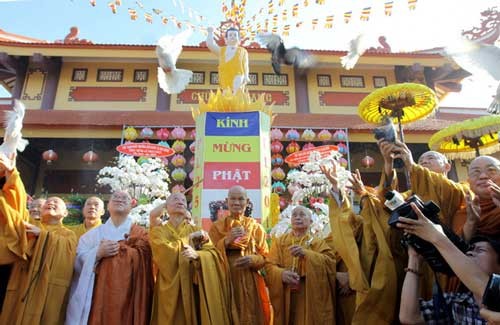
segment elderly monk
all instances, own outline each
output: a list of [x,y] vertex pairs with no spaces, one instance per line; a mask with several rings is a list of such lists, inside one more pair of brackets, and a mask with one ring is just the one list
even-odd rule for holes
[[101,217],[105,214],[104,207],[104,202],[98,197],[93,196],[86,199],[82,212],[83,216],[83,223],[69,228],[74,231],[76,235],[78,240],[79,240],[81,236],[90,230],[96,228],[102,224]]
[[111,195],[108,205],[110,217],[106,223],[85,233],[80,239],[78,246],[76,259],[74,267],[75,271],[66,318],[66,325],[91,324],[132,324],[136,325],[149,323],[152,299],[153,281],[151,251],[147,232],[144,228],[135,224],[129,216],[132,199],[126,191],[117,191]]
[[240,39],[239,29],[232,27],[225,32],[226,46],[219,47],[214,40],[213,34],[214,30],[213,27],[208,27],[207,32],[208,32],[206,42],[209,49],[212,53],[216,54],[219,58],[218,74],[219,78],[219,85],[222,90],[230,89],[235,94],[239,89],[243,90],[244,86],[248,83],[249,79],[248,56],[247,50],[239,45]]
[[335,324],[335,258],[333,250],[328,246],[324,240],[310,236],[309,228],[312,222],[312,215],[310,210],[302,206],[298,206],[292,210],[291,219],[292,231],[277,238],[273,239],[269,255],[266,259],[266,281],[268,285],[274,313],[274,323],[279,324]]
[[265,229],[252,218],[243,216],[249,201],[246,191],[242,186],[234,186],[229,189],[226,200],[229,211],[229,215],[224,219],[216,221],[211,227],[209,234],[211,239],[230,266],[230,273],[234,294],[234,299],[238,312],[240,323],[256,325],[269,323],[270,317],[270,308],[264,280],[259,271],[264,265],[268,250]]
[[15,263],[10,278],[0,320],[0,324],[62,324],[64,320],[69,289],[73,272],[73,264],[76,248],[76,237],[74,233],[62,225],[62,219],[68,214],[64,201],[57,197],[51,197],[46,200],[42,210],[40,227],[25,222],[25,231],[24,236],[32,237],[34,241],[33,246],[26,252],[29,256],[28,261],[21,260]]
[[221,255],[209,241],[208,234],[186,220],[187,205],[185,196],[181,193],[174,193],[168,197],[164,206],[168,213],[169,219],[165,224],[156,226],[151,230],[150,239],[154,261],[159,270],[156,282],[151,324],[173,325],[180,324],[202,324],[212,325],[237,324],[237,315],[235,309],[231,309],[230,285],[227,273],[227,267]]
[[44,204],[46,200],[42,198],[38,198],[33,200],[28,204],[29,213],[31,221],[31,223],[36,223],[36,222],[40,223],[41,215],[41,211]]

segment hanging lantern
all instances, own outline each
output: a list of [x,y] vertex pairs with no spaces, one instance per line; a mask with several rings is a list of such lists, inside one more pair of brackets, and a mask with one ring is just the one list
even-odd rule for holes
[[145,139],[148,140],[153,137],[154,133],[152,129],[148,127],[146,127],[142,129],[140,133],[140,136]]
[[189,133],[189,139],[195,140],[196,138],[196,129],[192,129]]
[[278,153],[282,152],[283,148],[283,144],[278,140],[273,140],[271,144],[271,152],[274,153]]
[[374,158],[373,158],[370,156],[366,155],[363,159],[362,157],[361,163],[362,167],[366,168],[370,168],[374,166],[375,162]]
[[280,181],[285,179],[286,175],[282,168],[278,167],[272,169],[271,174],[273,180],[277,180]]
[[185,178],[186,180],[187,175],[186,171],[182,168],[176,168],[172,171],[171,175],[172,179],[177,182],[184,182]]
[[158,139],[163,140],[167,140],[170,134],[170,132],[165,128],[161,128],[156,131],[156,136],[157,134]]
[[90,165],[91,164],[95,162],[99,159],[99,157],[96,153],[91,150],[88,150],[82,157],[83,161]]
[[349,167],[348,166],[348,161],[344,158],[340,158],[339,161],[340,165],[345,168]]
[[286,190],[286,186],[280,181],[278,181],[272,184],[272,192],[279,194],[283,194]]
[[273,167],[278,167],[282,165],[283,165],[284,160],[282,155],[279,153],[275,154],[273,154],[271,158],[271,163]]
[[172,145],[172,150],[173,148],[176,153],[183,153],[185,151],[186,147],[186,145],[184,141],[180,140],[176,140]]
[[182,167],[186,164],[186,160],[183,155],[177,154],[172,157],[171,162],[174,167]]
[[52,164],[52,162],[57,160],[58,159],[58,155],[57,154],[54,150],[50,149],[43,152],[42,157],[47,163],[48,165]]
[[297,142],[293,141],[292,141],[287,145],[286,150],[286,152],[289,154],[291,154],[295,152],[300,151],[300,146]]
[[196,142],[194,140],[189,146],[189,150],[193,153],[195,153]]
[[301,135],[302,140],[307,141],[312,141],[314,140],[316,136],[315,132],[311,129],[307,129],[303,131],[302,136]]
[[344,155],[348,153],[348,148],[346,144],[342,143],[338,143],[337,145],[338,149],[339,152]]
[[123,135],[126,140],[129,141],[133,141],[138,138],[138,133],[136,129],[130,126],[131,127],[127,127],[123,132]]
[[301,187],[295,183],[289,183],[288,187],[287,188],[287,189],[291,196],[293,196],[296,191],[301,189]]
[[338,142],[345,142],[347,139],[347,135],[345,131],[343,130],[338,130],[334,132],[333,137],[333,141]]
[[180,140],[185,138],[186,136],[186,131],[183,129],[185,128],[177,127],[172,130],[171,135],[174,139]]
[[322,141],[327,141],[331,140],[332,136],[332,135],[328,130],[324,129],[318,133],[318,139]]
[[277,128],[273,128],[270,133],[270,137],[272,141],[277,140],[281,140],[283,137],[283,132],[279,129]]
[[304,144],[302,148],[302,150],[305,150],[310,149],[315,147],[315,145],[313,143],[309,142],[305,144]]
[[295,129],[289,129],[285,135],[285,138],[290,141],[294,141],[299,140],[300,136],[299,132]]
[[170,148],[170,146],[167,141],[162,141],[158,142],[158,145],[164,146],[165,147]]
[[280,209],[283,211],[288,206],[288,202],[285,197],[280,197],[279,206],[280,204]]

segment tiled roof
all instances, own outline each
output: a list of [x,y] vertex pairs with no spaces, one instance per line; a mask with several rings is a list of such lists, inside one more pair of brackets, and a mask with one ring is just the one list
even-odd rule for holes
[[33,38],[11,33],[5,32],[4,30],[0,29],[0,41],[2,42],[15,43],[32,43],[43,44],[47,44],[47,41]]

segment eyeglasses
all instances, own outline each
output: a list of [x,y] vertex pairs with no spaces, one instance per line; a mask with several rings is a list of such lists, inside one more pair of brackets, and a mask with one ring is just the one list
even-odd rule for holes
[[475,168],[469,171],[469,177],[472,178],[478,178],[484,173],[489,177],[491,178],[496,176],[500,173],[500,169],[499,166],[490,166],[488,167],[483,169],[477,168]]

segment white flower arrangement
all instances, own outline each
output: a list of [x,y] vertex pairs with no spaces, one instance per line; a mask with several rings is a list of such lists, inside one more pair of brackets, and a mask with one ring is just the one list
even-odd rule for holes
[[291,214],[293,209],[299,205],[303,205],[312,210],[312,224],[310,228],[311,234],[320,238],[324,238],[328,236],[331,231],[329,220],[329,206],[324,202],[323,198],[327,196],[330,190],[331,186],[330,182],[320,169],[320,165],[326,165],[332,168],[335,164],[336,175],[339,189],[344,191],[349,182],[350,172],[340,165],[339,160],[343,155],[338,152],[333,152],[328,156],[323,159],[318,151],[312,151],[309,157],[309,162],[305,163],[300,170],[288,174],[287,179],[290,184],[296,189],[292,194],[292,203],[280,214],[280,218],[278,222],[271,230],[271,235],[278,237],[291,231]]
[[159,158],[153,158],[141,159],[139,164],[134,157],[126,155],[121,155],[115,159],[116,166],[108,166],[101,169],[98,174],[97,179],[97,183],[102,186],[110,186],[112,192],[123,190],[128,192],[137,202],[137,206],[132,209],[130,213],[131,218],[137,223],[144,226],[149,226],[149,211],[158,205],[164,202],[164,199],[170,195],[169,186],[170,181],[166,166]]

